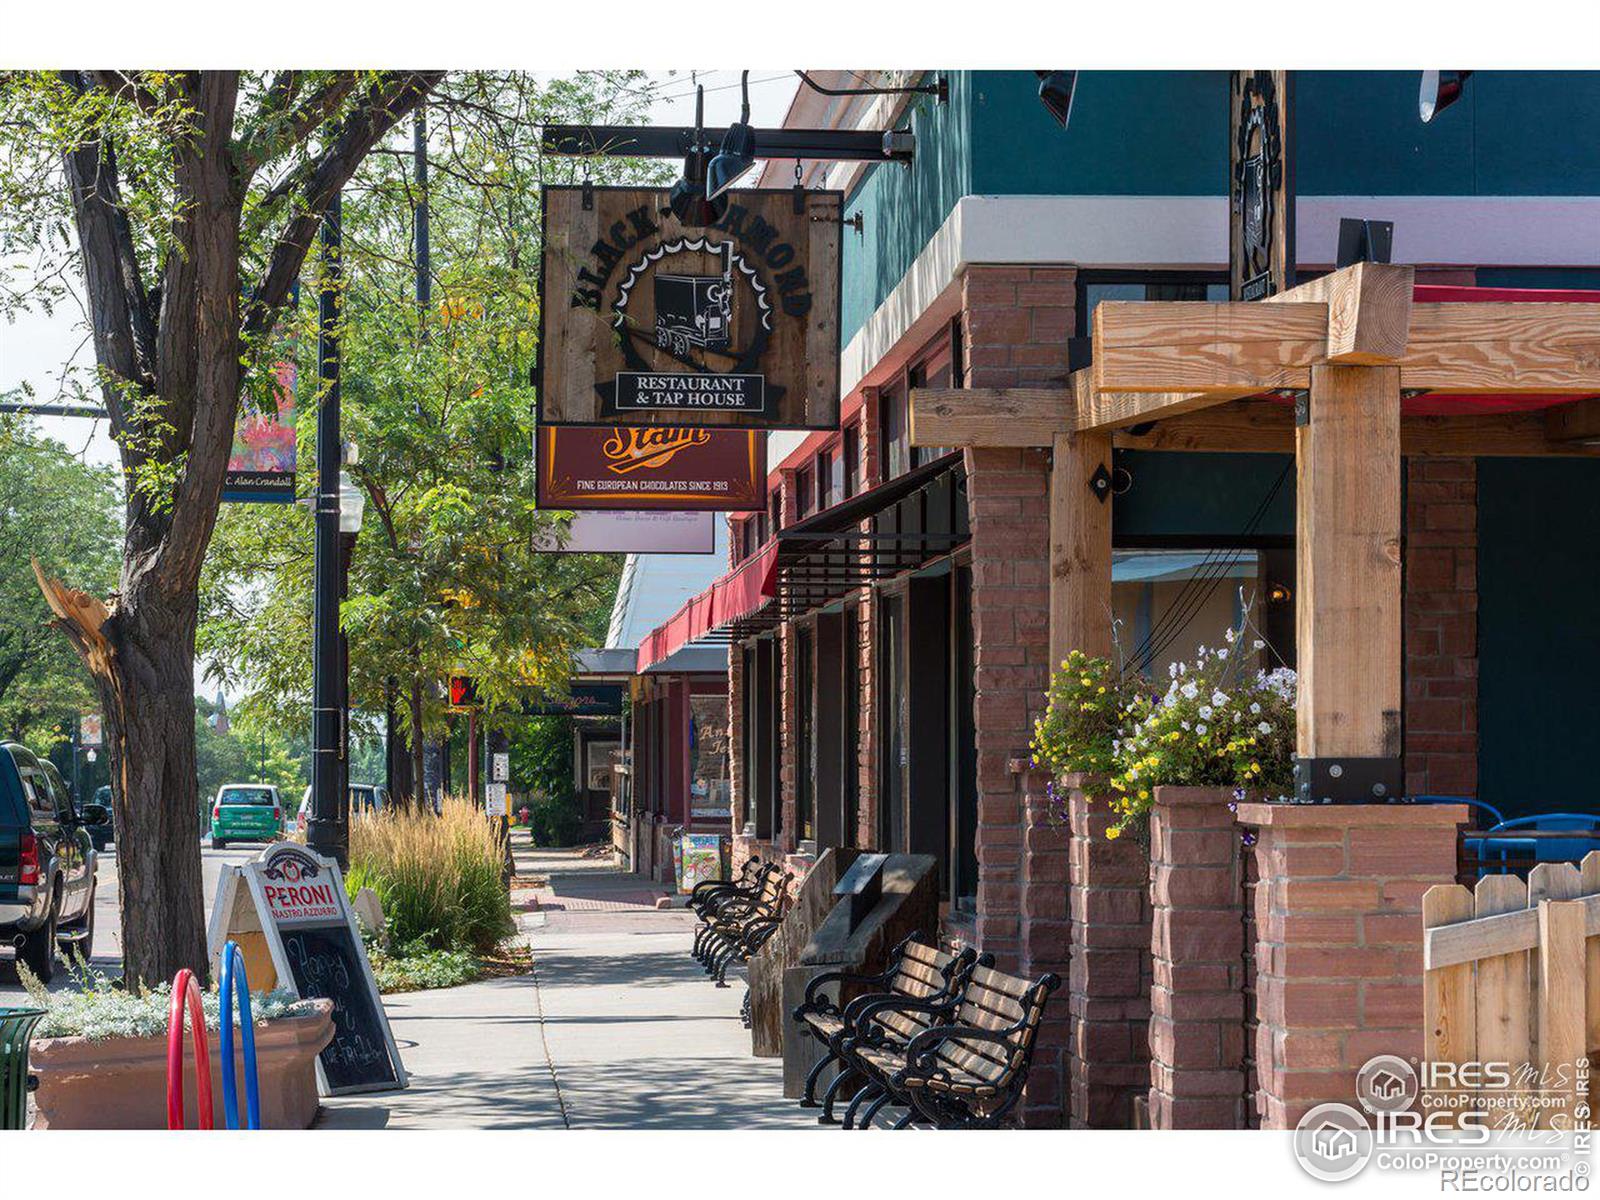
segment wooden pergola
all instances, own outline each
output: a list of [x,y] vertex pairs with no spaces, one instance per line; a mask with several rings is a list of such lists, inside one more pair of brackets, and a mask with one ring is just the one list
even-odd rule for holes
[[[1074,648],[1108,654],[1112,550],[1109,475],[1113,447],[1220,452],[1291,452],[1296,456],[1298,755],[1305,768],[1301,787],[1346,800],[1399,794],[1402,696],[1402,456],[1600,455],[1600,303],[1429,298],[1462,289],[1416,289],[1411,267],[1364,262],[1257,303],[1104,302],[1095,310],[1092,366],[1073,373],[1069,389],[918,389],[911,396],[911,440],[926,446],[1050,447],[1053,452],[1050,515],[1052,661]],[[1403,410],[1429,397],[1426,416]]]

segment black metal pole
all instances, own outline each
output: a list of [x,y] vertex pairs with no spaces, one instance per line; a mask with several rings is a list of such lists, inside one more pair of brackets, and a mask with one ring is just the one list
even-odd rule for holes
[[342,663],[339,626],[340,576],[343,557],[339,529],[339,478],[342,454],[338,335],[341,238],[341,204],[337,193],[322,221],[321,237],[324,254],[323,284],[319,295],[319,377],[322,392],[317,417],[314,563],[312,765],[312,799],[307,831],[307,847],[347,865],[347,828],[340,823],[344,723],[338,674]]

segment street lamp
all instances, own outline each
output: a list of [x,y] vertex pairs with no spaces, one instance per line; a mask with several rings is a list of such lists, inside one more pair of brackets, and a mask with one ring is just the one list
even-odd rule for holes
[[339,477],[339,530],[342,535],[355,536],[362,529],[365,502],[364,492],[354,484],[348,472],[341,471]]

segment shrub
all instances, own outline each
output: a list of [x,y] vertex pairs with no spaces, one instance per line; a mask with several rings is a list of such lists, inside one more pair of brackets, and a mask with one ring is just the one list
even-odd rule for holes
[[384,994],[453,987],[475,981],[485,974],[484,968],[477,958],[466,951],[434,949],[419,943],[411,943],[386,950],[373,944],[369,946],[369,957],[379,991]]
[[1225,646],[1210,651],[1202,645],[1193,664],[1173,664],[1167,691],[1158,698],[1142,697],[1132,707],[1114,744],[1113,807],[1121,819],[1108,835],[1115,837],[1148,813],[1154,786],[1227,786],[1260,793],[1289,793],[1292,789],[1292,758],[1295,739],[1295,672],[1286,668],[1266,672],[1246,665],[1247,652],[1238,652],[1239,632],[1229,629]]
[[486,954],[514,930],[508,892],[502,875],[503,851],[493,826],[478,807],[466,799],[449,797],[437,816],[425,807],[389,809],[379,814],[365,814],[351,820],[349,872],[345,875],[347,891],[353,898],[362,886],[370,887],[380,900],[391,945],[418,944],[440,951],[465,950]]
[[530,796],[530,834],[534,844],[543,847],[558,847],[571,846],[578,841],[583,826],[576,798],[571,795],[554,795],[537,790]]
[[[35,1031],[35,1037],[84,1037],[94,1041],[125,1037],[163,1036],[167,1033],[171,991],[170,982],[132,993],[80,962],[73,970],[80,989],[49,992],[22,962],[16,967],[32,1003],[46,1012]],[[287,989],[251,993],[251,1012],[256,1024],[286,1016],[309,1014],[314,1008]],[[218,990],[201,993],[207,1029],[220,1029],[220,1002]]]

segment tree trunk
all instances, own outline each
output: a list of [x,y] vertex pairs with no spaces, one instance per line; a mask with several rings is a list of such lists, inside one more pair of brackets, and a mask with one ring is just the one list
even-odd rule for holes
[[107,742],[117,843],[117,876],[126,980],[151,984],[171,980],[178,968],[189,967],[206,979],[207,967],[197,773],[194,739],[195,711],[193,669],[197,607],[193,596],[163,606],[149,599],[134,608],[120,608],[106,630],[115,648],[117,668],[109,678],[97,680],[109,728]]
[[415,798],[419,805],[429,804],[424,760],[423,689],[422,680],[415,678],[411,682],[409,692],[410,748]]

